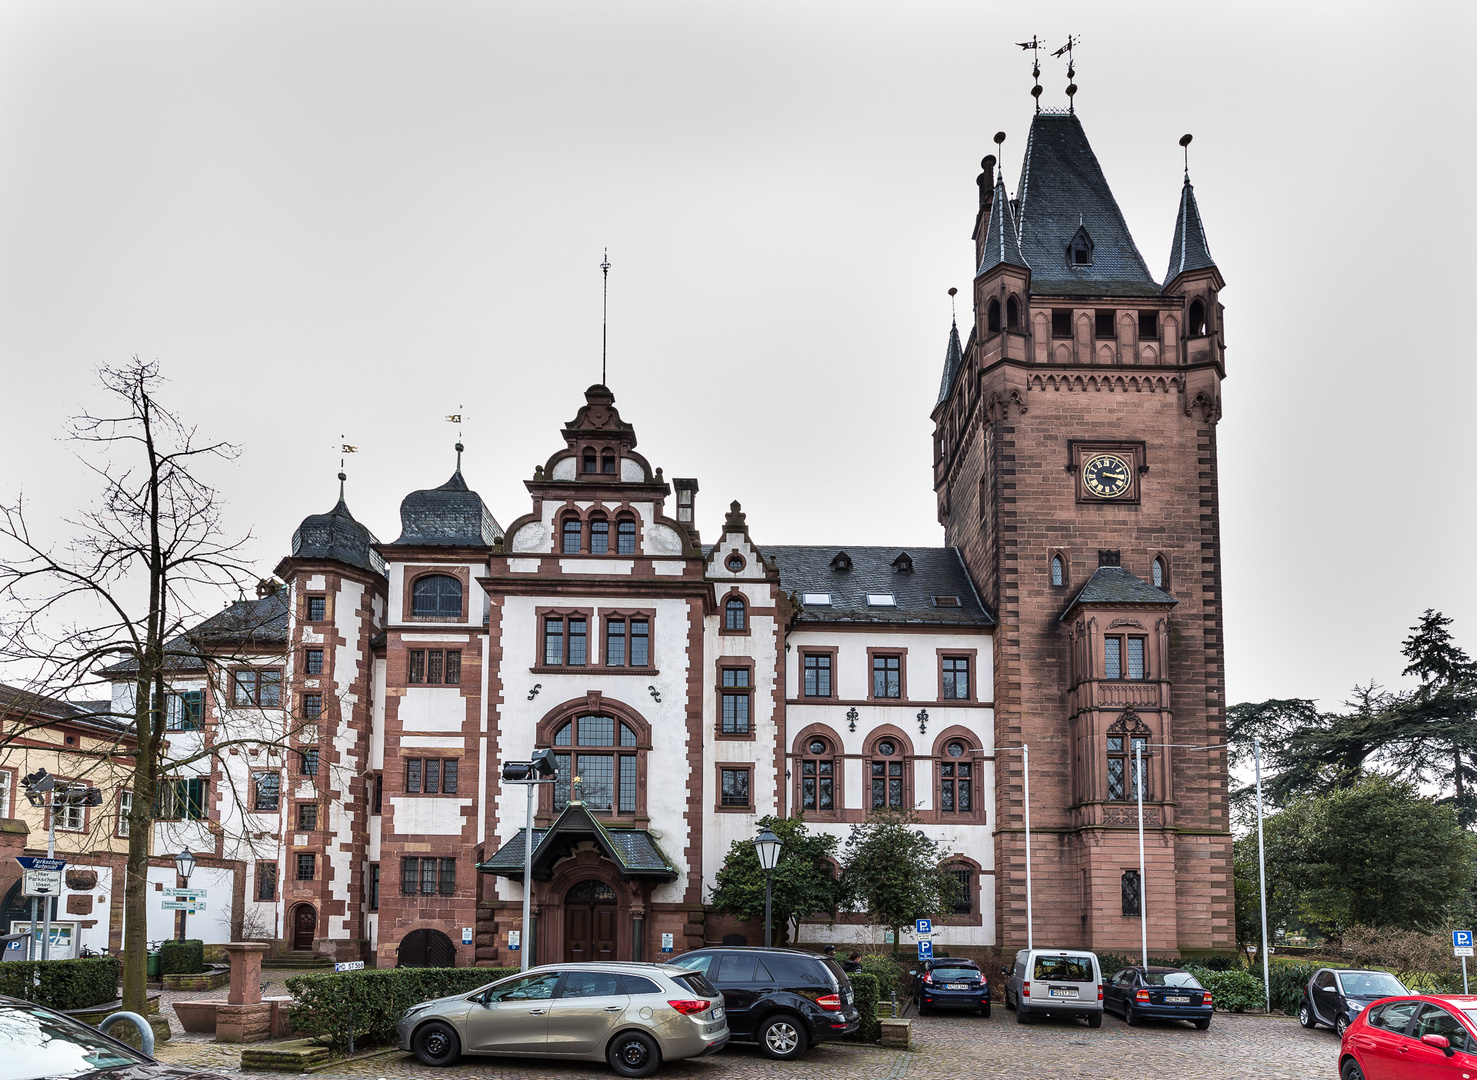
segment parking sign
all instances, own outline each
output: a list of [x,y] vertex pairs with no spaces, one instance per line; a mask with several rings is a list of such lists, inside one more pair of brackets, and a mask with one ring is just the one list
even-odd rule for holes
[[918,958],[920,961],[925,960],[929,960],[933,958],[933,944],[931,940],[926,938],[918,940]]
[[931,919],[918,919],[916,922],[916,934],[921,935],[932,934],[932,928]]
[[1468,948],[1473,946],[1473,931],[1452,931],[1453,948]]

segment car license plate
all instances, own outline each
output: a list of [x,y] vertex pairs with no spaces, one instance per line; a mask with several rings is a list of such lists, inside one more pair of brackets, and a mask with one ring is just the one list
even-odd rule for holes
[[951,990],[967,990],[968,988],[967,984],[959,983],[946,983],[946,989]]
[[711,1019],[715,1021],[723,1019],[724,1014],[724,1009],[721,1007],[716,1007],[711,1010]]
[[1049,997],[1070,998],[1076,998],[1080,995],[1076,987],[1049,987]]
[[1191,999],[1187,996],[1167,996],[1163,999],[1166,1003],[1175,1004],[1188,1004]]

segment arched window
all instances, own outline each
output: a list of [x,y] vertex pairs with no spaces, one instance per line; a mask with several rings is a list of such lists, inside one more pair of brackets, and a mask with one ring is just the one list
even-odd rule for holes
[[1053,555],[1051,562],[1051,585],[1058,587],[1065,585],[1065,569],[1063,559],[1058,555]]
[[945,745],[939,764],[939,795],[938,810],[943,813],[973,814],[976,801],[974,786],[974,771],[968,748],[960,739],[953,739]]
[[874,809],[900,809],[906,807],[904,747],[896,737],[884,736],[873,744],[870,765],[871,789],[869,806]]
[[1152,584],[1157,588],[1163,589],[1167,587],[1168,577],[1166,564],[1163,558],[1156,556],[1152,563],[1151,574]]
[[636,551],[636,524],[633,518],[623,517],[617,521],[617,553],[623,555],[634,555]]
[[609,552],[609,523],[604,517],[599,515],[592,517],[590,524],[590,538],[589,549],[591,554],[605,554]]
[[562,527],[562,537],[561,552],[567,554],[576,554],[580,552],[582,527],[579,518],[572,515],[564,519]]
[[617,472],[615,454],[611,451],[606,451],[602,454],[601,467],[602,474],[613,475]]
[[432,616],[460,619],[462,611],[462,584],[455,578],[447,575],[431,574],[416,579],[412,587],[412,616]]
[[1198,298],[1190,303],[1188,318],[1188,332],[1191,337],[1205,336],[1208,331],[1206,321],[1206,307],[1203,301]]
[[834,813],[837,804],[835,787],[836,773],[834,750],[829,739],[818,736],[806,739],[800,765],[800,804],[803,811]]
[[987,308],[987,332],[992,333],[998,333],[1001,328],[1001,306],[999,300],[991,298]]
[[572,779],[577,776],[581,780],[578,796],[589,809],[632,815],[637,811],[638,764],[638,738],[630,727],[610,716],[581,716],[559,728],[554,738],[556,777],[554,788],[554,808],[556,812],[565,808],[571,800]]
[[583,453],[583,472],[592,474],[597,472],[597,457],[596,452],[592,449],[586,449]]
[[725,604],[725,629],[729,631],[743,631],[746,627],[746,609],[743,599],[736,597],[730,597]]
[[1016,297],[1012,296],[1007,299],[1006,310],[1006,329],[1011,332],[1019,332],[1021,324],[1020,319],[1020,306]]

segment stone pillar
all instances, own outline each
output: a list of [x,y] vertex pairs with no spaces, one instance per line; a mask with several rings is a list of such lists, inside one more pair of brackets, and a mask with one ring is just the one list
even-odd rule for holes
[[237,1043],[266,1040],[271,1037],[271,1006],[261,1000],[261,962],[268,945],[258,942],[234,942],[224,945],[230,961],[230,987],[226,1004],[220,1005],[216,1012],[216,1041]]

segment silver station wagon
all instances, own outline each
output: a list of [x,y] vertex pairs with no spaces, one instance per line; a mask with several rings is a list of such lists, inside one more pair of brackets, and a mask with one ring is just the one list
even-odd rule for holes
[[398,1044],[428,1066],[450,1065],[463,1054],[602,1061],[621,1077],[646,1077],[655,1072],[662,1062],[716,1053],[730,1039],[722,996],[700,973],[669,965],[630,962],[545,965],[467,993],[420,1003],[408,1009],[397,1025]]

